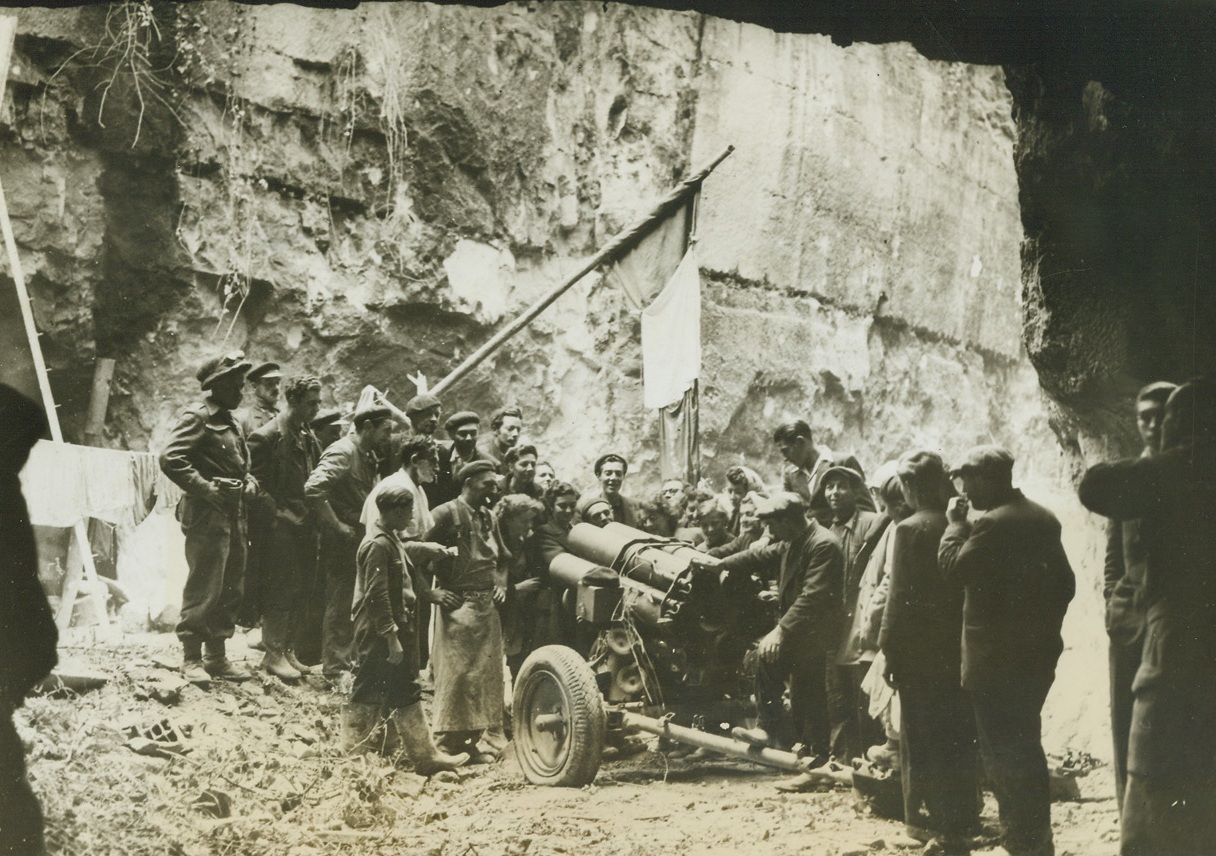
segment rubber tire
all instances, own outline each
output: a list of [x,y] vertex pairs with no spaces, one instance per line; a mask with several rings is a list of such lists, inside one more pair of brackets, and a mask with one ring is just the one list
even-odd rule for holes
[[[518,761],[527,781],[533,784],[560,787],[581,787],[593,781],[600,767],[606,732],[606,712],[594,674],[584,659],[572,649],[561,645],[552,645],[540,648],[531,653],[521,666],[516,680],[513,701],[514,739]],[[532,726],[534,714],[560,712],[568,725],[556,736],[537,732]],[[536,705],[544,705],[544,710],[535,710]]]

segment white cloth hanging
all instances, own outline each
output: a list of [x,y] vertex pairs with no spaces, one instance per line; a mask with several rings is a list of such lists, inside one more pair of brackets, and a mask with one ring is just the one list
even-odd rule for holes
[[658,409],[680,402],[699,377],[701,369],[701,294],[699,269],[691,244],[671,278],[661,292],[641,313],[644,392],[644,406],[649,409]]

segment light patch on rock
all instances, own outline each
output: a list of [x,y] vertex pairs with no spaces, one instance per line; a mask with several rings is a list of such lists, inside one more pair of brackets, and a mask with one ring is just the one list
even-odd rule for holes
[[486,323],[497,322],[506,314],[510,289],[510,278],[516,262],[510,252],[476,241],[461,239],[453,253],[444,260],[443,265],[449,283],[454,304],[461,311],[469,310],[477,320]]

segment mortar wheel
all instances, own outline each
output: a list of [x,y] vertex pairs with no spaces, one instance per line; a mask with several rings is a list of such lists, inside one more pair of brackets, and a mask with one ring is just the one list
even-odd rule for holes
[[516,680],[513,704],[514,738],[517,756],[525,777],[532,784],[553,786],[580,787],[593,781],[600,765],[606,730],[606,714],[595,676],[585,661],[573,650],[564,646],[552,645],[537,649],[522,663]]

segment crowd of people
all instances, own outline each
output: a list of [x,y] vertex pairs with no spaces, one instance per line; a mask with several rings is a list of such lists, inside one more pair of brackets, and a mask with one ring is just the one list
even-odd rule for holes
[[[999,802],[1003,845],[1014,854],[1052,854],[1048,766],[1041,743],[1041,714],[1063,646],[1059,629],[1076,587],[1056,517],[1013,486],[1013,456],[997,446],[977,446],[951,467],[932,449],[912,449],[866,473],[858,459],[817,446],[805,420],[777,425],[772,438],[786,463],[771,483],[749,466],[729,468],[724,492],[669,479],[653,497],[633,497],[625,489],[630,463],[619,453],[601,454],[583,488],[556,471],[525,438],[525,415],[518,407],[502,407],[487,420],[468,410],[446,417],[436,396],[417,394],[401,411],[375,393],[351,414],[319,413],[322,381],[306,374],[285,380],[277,364],[252,365],[239,353],[211,359],[197,372],[203,397],[186,409],[161,456],[162,469],[186,492],[179,509],[189,569],[177,633],[183,647],[183,674],[196,684],[250,677],[224,650],[237,626],[262,626],[263,670],[289,682],[315,670],[346,693],[342,740],[347,750],[405,751],[421,772],[492,761],[505,745],[505,684],[531,650],[553,642],[576,644],[578,627],[548,580],[548,567],[578,521],[602,527],[612,521],[690,543],[720,560],[723,586],[737,573],[765,579],[779,620],[755,645],[757,726],[735,728],[735,738],[760,747],[806,746],[815,766],[862,757],[900,770],[907,831],[942,853],[967,852],[979,826],[981,773]],[[1181,426],[1164,439],[1160,428],[1182,390],[1155,383],[1137,398],[1146,452],[1134,462],[1095,468],[1080,485],[1083,502],[1115,520],[1107,571],[1112,647],[1112,706],[1126,854],[1199,852],[1151,844],[1163,818],[1181,817],[1176,790],[1161,787],[1161,770],[1188,770],[1211,790],[1212,751],[1181,757],[1174,743],[1160,740],[1160,719],[1211,747],[1193,712],[1214,712],[1211,575],[1210,525],[1186,528],[1196,508],[1210,508],[1212,486],[1168,451],[1185,442],[1193,457],[1196,431]],[[430,722],[419,704],[428,679],[435,693]],[[818,783],[806,774],[779,786],[798,791]],[[1171,477],[1191,487],[1167,497]],[[1211,826],[1216,812],[1183,818]],[[1188,633],[1185,644],[1171,644],[1180,625]],[[246,385],[255,401],[239,410]]]

